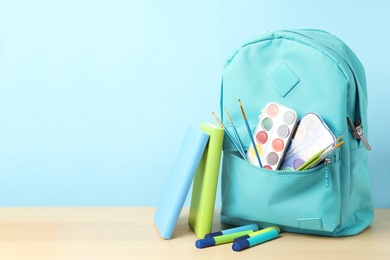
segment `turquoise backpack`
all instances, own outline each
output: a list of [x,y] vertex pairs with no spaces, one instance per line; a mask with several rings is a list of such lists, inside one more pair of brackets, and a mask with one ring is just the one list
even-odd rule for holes
[[328,156],[327,163],[305,171],[268,170],[254,166],[243,159],[228,138],[224,138],[222,172],[222,201],[221,218],[222,222],[233,225],[242,225],[255,222],[262,227],[277,225],[284,231],[329,236],[346,236],[358,234],[372,223],[374,214],[368,167],[368,151],[370,147],[367,141],[368,132],[367,117],[367,94],[364,68],[353,52],[340,40],[327,32],[315,30],[292,30],[267,32],[237,49],[224,66],[221,91],[221,116],[226,128],[230,130],[230,122],[227,117],[223,116],[227,107],[246,151],[251,143],[237,99],[242,101],[249,124],[253,133],[258,122],[261,109],[269,102],[275,102],[294,109],[300,118],[308,112],[318,113],[336,136],[343,136],[344,144]]

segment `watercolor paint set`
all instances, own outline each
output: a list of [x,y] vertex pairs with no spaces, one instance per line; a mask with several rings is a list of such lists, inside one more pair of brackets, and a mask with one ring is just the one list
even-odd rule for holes
[[274,102],[273,102],[266,105],[261,114],[254,135],[255,144],[251,144],[247,152],[247,157],[250,163],[258,166],[255,150],[257,150],[264,169],[277,170],[283,160],[284,154],[290,142],[291,136],[293,134],[297,121],[297,113],[292,109]]
[[335,136],[326,124],[318,114],[314,113],[308,113],[304,115],[297,126],[295,133],[287,150],[282,164],[280,169],[285,170],[295,170],[299,169],[302,165],[308,161],[319,152],[324,149],[326,149],[330,144],[332,148],[336,140]]

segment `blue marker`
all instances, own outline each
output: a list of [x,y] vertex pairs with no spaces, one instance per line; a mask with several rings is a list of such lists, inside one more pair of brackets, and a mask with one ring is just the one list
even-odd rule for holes
[[232,246],[233,251],[240,251],[245,249],[259,244],[276,238],[279,236],[279,232],[275,229],[274,229],[264,233],[260,234],[256,236],[251,237],[247,239],[238,241],[239,242],[234,242]]
[[204,238],[208,238],[218,236],[225,235],[238,232],[241,231],[247,230],[251,230],[255,231],[259,230],[259,228],[257,224],[251,224],[243,226],[233,228],[206,234]]

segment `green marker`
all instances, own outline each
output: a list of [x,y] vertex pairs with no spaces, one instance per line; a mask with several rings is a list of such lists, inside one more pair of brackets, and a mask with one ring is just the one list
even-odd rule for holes
[[203,248],[232,242],[235,238],[249,234],[255,232],[252,230],[244,230],[246,231],[242,231],[225,235],[218,236],[202,239],[196,241],[195,246],[198,248]]
[[272,230],[277,230],[279,234],[280,232],[280,228],[277,226],[272,226],[270,227],[256,231],[252,233],[250,233],[240,237],[237,237],[233,242],[235,243],[241,240],[243,240],[262,234],[268,232]]

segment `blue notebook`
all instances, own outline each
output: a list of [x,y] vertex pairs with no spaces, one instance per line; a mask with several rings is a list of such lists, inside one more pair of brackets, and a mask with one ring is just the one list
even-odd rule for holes
[[171,239],[175,227],[183,206],[192,182],[197,168],[207,143],[209,138],[207,134],[201,130],[190,126],[185,135],[172,169],[161,197],[154,216],[154,221],[162,237],[166,239]]

